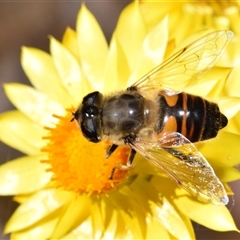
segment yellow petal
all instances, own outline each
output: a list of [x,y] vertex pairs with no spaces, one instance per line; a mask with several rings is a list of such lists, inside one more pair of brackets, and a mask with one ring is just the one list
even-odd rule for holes
[[[136,229],[137,231],[136,231],[139,236],[141,236],[141,238],[145,238],[147,232],[146,217],[147,213],[141,204],[138,200],[137,198],[135,202],[134,200],[132,203],[132,208],[134,212],[134,218],[137,220],[134,224],[134,220],[132,224],[138,226]],[[132,193],[130,188],[127,196],[131,196],[129,197],[134,198],[129,194]],[[140,231],[138,231],[138,229],[139,228]]]
[[60,78],[61,76],[62,83],[67,90],[72,102],[73,106],[78,106],[82,99],[81,98],[91,91],[90,90],[90,89],[88,85],[87,86],[87,81],[84,81],[79,64],[73,55],[59,42],[52,37],[50,39],[50,48],[53,59],[55,66],[58,71]]
[[[121,216],[118,218],[122,220],[120,220],[123,226],[124,223],[125,227],[124,232],[122,232],[122,236],[119,238],[124,239],[144,239],[145,237],[142,232],[144,226],[145,229],[146,227],[146,223],[142,226],[140,226],[136,215],[132,216],[127,212],[125,212],[121,210],[119,210],[118,214]],[[146,233],[145,234],[146,236]]]
[[111,211],[111,217],[110,222],[107,227],[105,231],[103,233],[103,237],[102,235],[101,239],[107,239],[105,240],[112,239],[116,239],[118,238],[119,240],[118,231],[118,214],[116,210],[114,208],[114,211]]
[[8,97],[13,104],[30,119],[38,124],[43,126],[47,126],[51,127],[58,121],[51,115],[55,114],[60,116],[64,115],[65,111],[63,107],[57,102],[53,100],[44,94],[40,92],[29,86],[17,83],[12,83],[8,84],[4,84],[4,89]]
[[178,189],[178,195],[182,196],[178,198],[174,198],[174,202],[181,212],[197,223],[202,225],[213,230],[218,231],[224,232],[225,231],[239,231],[236,226],[232,217],[228,209],[224,206],[217,206],[210,204],[205,204],[188,197],[183,189]]
[[162,1],[147,1],[143,0],[145,1],[141,1],[140,7],[144,18],[144,20],[149,30],[150,30],[156,26],[166,15],[167,14],[175,8],[180,9],[177,7],[181,7],[178,2],[174,2],[174,4],[170,3],[172,2]]
[[221,15],[223,16],[216,17],[215,21],[214,22],[214,28],[216,29],[223,30],[232,29],[230,25],[231,25],[230,20],[229,18],[228,20],[228,17]]
[[139,173],[144,173],[146,175],[157,175],[156,168],[147,161],[146,158],[145,158],[138,154],[136,154],[136,157],[134,159],[134,164],[136,164],[136,166],[132,169],[131,176],[131,177],[139,175]]
[[31,194],[16,195],[13,197],[13,200],[20,204],[25,202],[26,201],[30,198],[31,198],[33,194],[36,194],[34,193],[29,193]]
[[196,143],[196,146],[201,153],[207,158],[205,159],[211,159],[211,163],[220,161],[230,166],[234,166],[240,163],[239,156],[240,136],[236,134],[231,133],[221,130],[219,132],[217,137],[211,140],[203,142],[200,142]]
[[[179,210],[178,213],[185,225],[188,231],[188,233],[190,237],[190,239],[196,239],[195,234],[195,230],[192,224],[192,222],[190,218],[181,212]],[[175,206],[175,210],[177,211],[177,209]],[[173,203],[172,204],[173,206]]]
[[123,188],[121,190],[125,195],[130,194],[132,202],[129,202],[129,204],[135,204],[136,201],[138,206],[139,204],[146,215],[151,212],[151,209],[149,203],[151,201],[156,203],[156,204],[160,202],[159,197],[159,193],[149,181],[148,177],[150,176],[143,174],[140,174],[133,176],[134,177],[131,181],[131,184],[127,185]]
[[109,52],[106,64],[104,82],[104,92],[107,93],[115,91],[119,89],[123,90],[127,88],[127,81],[130,75],[130,72],[127,60],[125,55],[121,46],[116,38],[116,34],[113,34],[111,41],[110,46]]
[[240,171],[235,168],[228,165],[228,164],[221,162],[223,161],[218,161],[216,157],[213,160],[209,158],[207,159],[211,165],[213,167],[216,174],[221,181],[222,182],[230,182],[235,181],[240,179]]
[[55,228],[51,236],[51,238],[56,239],[58,239],[63,236],[72,231],[77,227],[83,223],[88,217],[90,213],[90,206],[91,202],[90,201],[90,197],[88,196],[79,195],[74,198],[70,201],[62,212],[59,217],[59,221],[55,227]]
[[221,109],[222,113],[223,113],[228,117],[226,118],[230,119],[236,115],[236,114],[240,112],[240,97],[223,97],[218,100],[218,103]]
[[197,95],[201,94],[201,96],[210,98],[219,97],[220,94],[226,81],[227,76],[229,75],[230,69],[228,68],[218,67],[214,67],[208,72],[199,80],[197,80],[195,84],[187,88],[187,92],[192,94]]
[[187,93],[192,94],[197,96],[201,95],[203,97],[207,97],[207,96],[216,85],[216,82],[217,84],[218,80],[214,80],[214,79],[210,81],[206,81],[203,79],[202,79],[195,85],[193,85],[187,88],[186,91]]
[[173,239],[171,235],[169,234],[167,230],[163,225],[159,224],[159,219],[155,217],[148,219],[147,225],[148,223],[147,230],[146,239],[161,239],[168,240]]
[[43,92],[53,100],[60,102],[63,106],[68,107],[72,106],[69,100],[70,97],[63,85],[59,77],[50,55],[40,50],[32,48],[23,47],[22,50],[21,61],[24,71],[35,88]]
[[[178,186],[177,184],[164,174],[163,175],[163,176],[158,175],[154,175],[151,179],[151,182],[153,185],[158,191],[160,193],[165,197],[169,199],[174,195],[175,195],[175,191]],[[156,170],[159,171],[160,174],[162,172],[158,169]]]
[[[230,79],[231,77],[235,78],[235,76],[237,77],[239,70],[237,66],[238,66],[240,62],[239,53],[240,50],[239,41],[240,40],[239,36],[232,28],[230,28],[234,33],[235,35],[231,42],[227,48],[224,54],[222,55],[217,64],[221,66],[224,66],[233,67],[232,74],[231,72]],[[232,86],[233,87],[234,85],[232,81],[233,80],[228,79],[228,81],[227,88]],[[232,90],[236,93],[237,93],[236,89],[233,88]],[[222,28],[221,30],[223,30]],[[236,82],[235,84],[237,84]]]
[[[9,195],[24,194],[28,194],[32,192],[37,191],[45,186],[50,180],[51,174],[46,172],[44,164],[40,163],[40,160],[47,158],[42,153],[41,155],[31,156],[22,157],[8,162],[0,166],[0,195]],[[29,179],[31,179],[31,184],[29,184]]]
[[[118,213],[120,216],[119,220],[121,221],[121,224],[123,224],[122,233],[126,239],[140,239],[145,238],[146,232],[146,212],[141,209],[141,208],[137,201],[133,198],[134,194],[132,192],[128,187],[124,187],[124,188],[119,189],[118,193],[114,195],[111,199],[113,205],[115,206],[119,206]],[[128,201],[126,201],[126,198],[128,198]]]
[[[172,205],[169,203],[165,197],[159,199],[159,191],[151,184],[154,177],[151,177],[151,181],[147,180],[149,178],[140,175],[129,185],[130,191],[128,192],[124,187],[124,193],[131,199],[129,209],[134,208],[136,213],[136,220],[137,218],[141,227],[141,233],[144,239],[149,233],[148,226],[153,223],[157,226],[156,219],[160,229],[164,227],[165,231],[162,232],[164,233],[154,232],[149,235],[155,239],[159,238],[161,234],[169,236],[166,231],[167,229],[171,234],[180,239],[192,239],[192,236],[194,236],[193,231],[189,222],[185,223],[183,221]],[[146,225],[145,219],[147,220],[147,224],[146,228],[142,226]],[[165,186],[163,182],[160,184]],[[148,217],[151,213],[152,217]],[[178,231],[180,227],[181,231]],[[165,196],[165,194],[162,195]]]
[[240,93],[239,91],[240,87],[239,78],[240,72],[240,68],[238,67],[234,67],[226,83],[225,88],[226,92],[229,96],[233,96],[240,97]]
[[[236,134],[240,135],[240,120],[239,122],[240,116],[240,112],[238,112],[231,120],[229,124],[228,124],[230,128],[230,126],[234,129],[230,129],[229,127],[229,132],[232,132]],[[231,123],[232,125],[232,126],[230,125]]]
[[44,219],[31,226],[30,228],[25,229],[21,231],[13,232],[11,235],[11,239],[23,240],[30,239],[36,240],[39,239],[49,239],[50,236],[55,227],[58,220],[56,217],[51,219],[52,218],[48,217]]
[[[233,5],[230,7],[225,9],[225,13],[226,13],[228,18],[231,23],[231,28],[232,26],[234,33],[235,31],[235,34],[239,36],[240,35],[239,26],[240,18],[239,13],[239,9],[236,3],[236,5],[231,4]],[[235,1],[238,2],[240,1]]]
[[128,64],[131,70],[134,68],[135,62],[142,45],[144,39],[147,33],[146,25],[145,24],[139,7],[139,3],[135,0],[134,2],[128,5],[122,12],[119,18],[119,20],[116,29],[116,37],[120,44],[123,49],[124,53],[127,57]]
[[[169,26],[170,38],[175,38],[176,40],[177,45],[183,41],[188,34],[193,32],[193,24],[191,24],[199,21],[199,15],[195,14],[192,14],[192,13],[188,11],[184,11],[184,14],[179,11],[179,9],[176,11],[171,15],[170,16]],[[179,25],[179,22],[181,22],[181,26],[185,26],[183,27],[175,27]],[[181,8],[184,6],[179,6],[179,8]]]
[[79,63],[80,61],[80,59],[78,53],[77,36],[77,35],[75,31],[69,27],[68,26],[63,36],[62,43],[71,53],[77,60]]
[[44,146],[45,143],[42,139],[42,137],[45,132],[43,128],[39,124],[34,123],[28,118],[20,112],[15,110],[0,114],[0,140],[6,144],[26,154],[31,155],[40,153],[40,148]]
[[18,207],[8,222],[5,227],[5,233],[13,232],[15,231],[19,231],[32,225],[43,218],[48,216],[49,214],[54,213],[58,216],[57,211],[65,204],[70,200],[73,195],[71,193],[58,190],[54,189],[49,189],[47,190],[43,190],[35,194],[30,198]]
[[92,229],[93,239],[101,239],[103,233],[106,229],[105,230],[104,224],[101,213],[101,209],[100,208],[99,203],[94,201],[91,205],[91,209],[92,225]]
[[94,16],[93,16],[83,3],[77,19],[77,39],[78,43],[80,60],[82,69],[86,77],[87,77],[92,88],[101,91],[103,90],[104,72],[107,56],[108,50],[108,46],[106,40],[100,27]]
[[163,197],[161,206],[156,206],[158,205],[152,204],[152,206],[153,214],[157,217],[159,222],[177,239],[194,239],[194,235],[191,227],[190,231],[189,231],[186,225],[176,210],[171,204],[165,197]]
[[[218,74],[218,77],[221,71],[221,76],[221,78],[220,76],[218,80],[216,80],[216,84],[212,90],[208,93],[207,97],[214,99],[214,98],[218,98],[218,97],[223,95],[223,90],[226,83],[226,79],[227,79],[230,72],[230,69],[228,68],[223,69],[223,67],[215,76]],[[210,71],[210,74],[208,76],[212,73],[215,71]],[[210,77],[213,79],[214,79],[214,76]],[[216,67],[215,68],[216,70]]]
[[112,197],[113,199],[115,194],[110,195],[112,196],[103,196],[101,199],[101,205],[100,203],[102,217],[104,222],[104,226],[106,229],[103,233],[102,239],[120,239],[125,238],[126,230],[126,224],[123,220],[123,219],[120,215],[118,209],[112,204],[111,199]]
[[88,217],[83,223],[71,232],[66,235],[65,236],[60,238],[60,240],[64,240],[83,239],[93,239],[92,232],[92,224],[91,217]]
[[128,86],[130,86],[136,81],[146,74],[151,70],[162,62],[164,57],[168,41],[168,18],[166,17],[154,28],[147,34],[143,42],[142,46],[140,50],[133,70],[131,76],[129,80]]
[[117,227],[115,233],[116,233],[115,235],[115,239],[137,239],[133,237],[135,236],[132,236],[131,230],[126,227],[126,222],[123,216],[122,217],[122,213],[117,210],[119,209],[116,209],[117,215],[117,219],[115,223],[116,227]]

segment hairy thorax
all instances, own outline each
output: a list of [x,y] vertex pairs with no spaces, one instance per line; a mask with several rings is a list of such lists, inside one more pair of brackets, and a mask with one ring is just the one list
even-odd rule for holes
[[123,92],[112,96],[106,97],[102,108],[102,119],[103,133],[105,137],[109,139],[115,143],[122,143],[122,138],[128,135],[133,134],[137,134],[144,129],[150,126],[154,125],[157,119],[157,107],[155,103],[149,99],[145,99],[142,95],[137,92]]

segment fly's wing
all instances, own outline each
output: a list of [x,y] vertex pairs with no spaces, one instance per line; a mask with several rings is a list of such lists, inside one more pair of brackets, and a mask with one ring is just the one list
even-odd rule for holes
[[146,88],[161,87],[166,90],[167,95],[173,95],[183,91],[187,87],[193,84],[200,78],[210,69],[211,69],[218,60],[226,48],[233,37],[233,32],[229,31],[215,31],[204,36],[195,41],[184,48],[180,50],[172,56],[140,79],[132,86],[129,88]]
[[182,187],[191,194],[203,202],[211,202],[216,205],[226,205],[228,202],[228,197],[222,184],[215,174],[213,169],[204,157],[190,141],[181,134],[176,132],[170,132],[165,134],[157,143],[144,142],[144,140],[139,138],[130,146],[157,167],[163,170],[167,175],[178,183]]

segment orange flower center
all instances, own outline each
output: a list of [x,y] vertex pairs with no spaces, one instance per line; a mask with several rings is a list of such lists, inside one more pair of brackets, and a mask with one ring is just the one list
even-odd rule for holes
[[[57,187],[62,187],[66,190],[82,193],[103,193],[112,189],[126,178],[128,171],[122,170],[118,167],[121,164],[125,165],[130,153],[130,148],[126,146],[119,146],[107,160],[105,157],[107,145],[107,142],[92,143],[85,139],[82,135],[78,125],[75,121],[70,122],[72,115],[69,111],[65,117],[54,116],[59,119],[59,121],[55,128],[47,128],[50,132],[49,136],[43,138],[49,141],[46,146],[41,150],[48,153],[48,159],[41,162],[50,164],[51,166],[48,170],[54,173],[52,178],[56,183]],[[111,180],[110,177],[115,167],[115,171]]]

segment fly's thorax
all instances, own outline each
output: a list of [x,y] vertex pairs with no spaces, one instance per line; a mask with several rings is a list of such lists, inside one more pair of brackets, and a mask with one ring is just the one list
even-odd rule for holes
[[104,100],[102,108],[102,127],[104,136],[106,137],[115,143],[118,142],[118,143],[122,141],[121,139],[125,137],[130,134],[137,134],[144,129],[150,126],[153,128],[153,126],[156,122],[158,118],[158,106],[153,100],[144,98],[142,94],[137,91],[125,91],[106,97]]
[[124,91],[126,92],[121,92],[105,98],[103,103],[102,110],[102,126],[104,135],[117,135],[123,137],[129,134],[138,132],[142,128],[144,124],[144,98],[138,92]]

